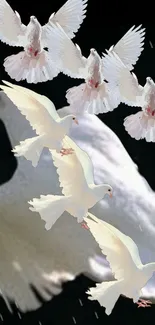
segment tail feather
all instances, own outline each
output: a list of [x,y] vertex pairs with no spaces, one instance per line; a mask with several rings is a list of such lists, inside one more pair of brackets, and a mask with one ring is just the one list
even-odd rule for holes
[[42,52],[35,57],[31,57],[27,55],[25,51],[19,52],[18,54],[9,56],[10,57],[5,58],[4,62],[4,66],[5,70],[9,75],[11,78],[17,80],[15,81],[25,80],[25,78],[28,83],[33,83],[44,82],[48,80],[51,80],[58,75],[59,71],[56,65],[51,61],[51,57],[47,51],[43,50]]
[[69,203],[69,201],[70,197],[61,196],[53,195],[45,195],[47,196],[41,195],[39,199],[35,198],[33,200],[28,202],[29,204],[33,206],[33,207],[28,208],[32,211],[38,212],[40,215],[41,219],[45,221],[45,229],[49,231],[58,219],[64,212],[66,210]]
[[12,151],[13,152],[14,152],[16,157],[20,157],[23,156],[28,160],[32,162],[33,167],[36,167],[40,158],[41,153],[43,149],[43,145],[41,140],[42,136],[37,136],[35,137],[26,139],[26,140],[20,142],[20,144],[16,146],[15,147]]
[[87,298],[90,300],[97,300],[100,304],[101,306],[105,307],[105,313],[108,315],[110,315],[121,293],[122,283],[121,281],[111,281],[109,282],[103,282],[100,284],[96,284],[96,286],[94,289],[93,287],[89,289],[86,293],[92,297]]
[[68,102],[71,106],[73,111],[77,114],[81,114],[85,112],[90,114],[94,114],[105,113],[109,111],[111,111],[119,105],[120,101],[120,96],[118,91],[117,93],[117,89],[115,86],[115,92],[108,86],[103,82],[103,83],[96,88],[92,88],[90,87],[85,83],[82,84],[76,87],[72,87],[67,91],[66,96]]
[[146,115],[143,111],[141,111],[139,112],[131,115],[125,118],[124,122],[124,126],[126,130],[132,138],[134,138],[137,140],[143,139],[145,138],[147,142],[155,142],[155,120]]

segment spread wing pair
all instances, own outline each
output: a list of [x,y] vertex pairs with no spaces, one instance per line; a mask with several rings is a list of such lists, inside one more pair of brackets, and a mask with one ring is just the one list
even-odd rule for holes
[[[113,76],[112,69],[113,63],[110,67],[110,60],[108,61],[105,54],[101,58],[95,49],[90,49],[90,54],[88,58],[84,57],[79,46],[73,43],[71,39],[67,36],[61,26],[57,24],[57,26],[52,25],[53,27],[53,33],[48,35],[49,51],[52,51],[53,45],[55,49],[55,54],[60,60],[60,64],[62,72],[73,78],[81,78],[85,80],[85,83],[81,84],[80,86],[71,88],[67,92],[66,97],[73,110],[79,113],[85,111],[89,113],[96,114],[111,111],[118,106],[121,101],[117,78],[118,74]],[[138,59],[143,49],[145,30],[139,26],[136,29],[134,25],[116,45],[111,47],[109,51],[117,55],[128,71],[132,70]],[[107,69],[110,69],[111,74],[106,74]],[[108,84],[103,81],[106,79],[108,80]]]

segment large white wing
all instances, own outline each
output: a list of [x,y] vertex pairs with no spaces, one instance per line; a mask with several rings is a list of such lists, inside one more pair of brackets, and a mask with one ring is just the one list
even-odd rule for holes
[[24,40],[25,37],[24,37],[26,30],[26,26],[21,23],[21,20],[19,14],[13,11],[9,4],[4,0],[0,0],[0,40],[5,43],[12,46],[23,46],[25,45]]
[[104,77],[109,83],[113,83],[120,88],[119,89],[119,90],[121,98],[121,102],[123,102],[131,106],[141,106],[143,88],[138,82],[137,78],[133,72],[132,74],[129,70],[115,53],[108,52],[108,54],[103,56],[102,59],[103,71]]
[[[47,98],[43,96],[39,95],[28,89],[3,81],[5,83],[9,85],[11,87],[7,87],[3,85],[0,85],[0,87],[13,103],[17,106],[20,111],[26,118],[29,122],[32,127],[36,132],[38,135],[45,134],[50,134],[54,134],[54,131],[57,126],[57,124],[55,120],[53,112],[55,108],[53,103]],[[58,115],[56,112],[56,116],[60,117]]]
[[60,68],[63,73],[66,74],[71,77],[76,78],[84,78],[87,76],[86,71],[87,58],[83,57],[80,49],[79,46],[75,45],[72,41],[67,35],[61,27],[60,25],[56,24],[56,25],[51,23],[52,27],[47,30],[47,35],[46,33],[47,38],[48,48],[51,54],[51,57],[56,63],[59,59],[60,63]]
[[16,89],[29,95],[33,97],[38,101],[44,106],[45,106],[48,111],[53,118],[54,119],[56,120],[59,119],[59,116],[56,110],[55,106],[51,100],[47,97],[43,95],[41,95],[27,88],[14,84],[10,83],[11,82],[5,81],[3,80],[4,83],[10,87],[14,89]]
[[83,168],[84,174],[88,184],[94,184],[94,170],[92,162],[88,154],[77,145],[70,137],[66,136],[64,137],[63,143],[65,147],[72,148],[75,152],[77,157],[81,164]]
[[87,3],[88,0],[68,0],[58,11],[56,14],[50,16],[48,24],[44,25],[43,28],[43,32],[46,36],[46,29],[48,25],[52,22],[53,23],[57,23],[62,27],[64,31],[68,36],[71,40],[73,38],[80,27],[86,15],[85,16],[86,11]]
[[52,155],[54,165],[57,169],[57,172],[59,176],[60,186],[63,188],[62,193],[67,196],[72,195],[77,197],[81,196],[82,193],[88,190],[88,184],[92,184],[94,183],[93,172],[93,168],[92,163],[89,157],[86,152],[85,152],[75,144],[76,143],[72,140],[67,136],[66,136],[63,141],[63,147],[66,148],[70,148],[74,149],[74,151],[71,155],[62,156],[54,150],[50,150]]
[[134,65],[135,65],[143,49],[144,42],[145,36],[145,28],[141,28],[142,25],[140,25],[136,29],[134,25],[120,40],[116,45],[111,47],[109,50],[116,53],[125,65],[129,70],[132,70]]
[[88,215],[92,220],[88,218],[84,218],[92,234],[99,245],[101,249],[103,254],[106,255],[108,261],[116,279],[118,280],[132,276],[132,271],[136,270],[137,266],[142,265],[137,246],[136,245],[131,238],[127,236],[122,233],[117,229],[109,224],[99,219],[90,213]]

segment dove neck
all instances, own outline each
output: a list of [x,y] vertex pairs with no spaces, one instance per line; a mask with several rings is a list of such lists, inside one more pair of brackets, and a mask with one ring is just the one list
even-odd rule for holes
[[147,273],[147,275],[151,275],[149,276],[151,277],[155,271],[155,262],[151,263],[148,264],[144,265],[143,266],[143,271]]
[[102,199],[106,193],[107,191],[107,187],[102,184],[103,185],[94,185],[93,183],[92,187],[95,194],[98,198]]
[[71,116],[69,115],[64,117],[61,119],[61,126],[62,126],[64,130],[68,132],[69,129],[71,128],[72,124],[73,121]]

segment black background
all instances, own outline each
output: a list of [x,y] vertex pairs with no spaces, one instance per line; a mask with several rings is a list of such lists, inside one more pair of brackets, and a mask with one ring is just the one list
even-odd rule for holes
[[[130,2],[95,0],[88,0],[87,16],[83,23],[74,40],[81,48],[84,56],[88,57],[90,48],[95,48],[100,55],[123,36],[131,26],[142,24],[146,29],[146,39],[144,49],[136,66],[134,71],[138,78],[140,84],[144,86],[147,75],[151,77],[155,80],[155,24],[153,15],[154,9],[152,2]],[[155,316],[155,307],[144,309],[139,309],[128,299],[120,298],[111,316],[107,317],[104,312],[104,308],[101,308],[97,302],[90,302],[84,293],[88,286],[92,285],[92,282],[82,275],[73,282],[65,285],[63,293],[59,296],[54,298],[52,302],[43,304],[43,307],[37,311],[23,315],[19,318],[16,310],[13,316],[11,316],[4,305],[4,301],[0,303],[0,313],[3,314],[3,324],[10,324],[14,320],[16,324],[39,324],[39,320],[42,324],[61,324],[64,322],[69,325],[74,323],[72,316],[75,317],[77,325],[98,324],[113,324],[117,322],[120,324],[132,324],[147,323],[154,320]],[[154,191],[155,189],[155,144],[151,143],[147,143],[143,140],[137,141],[131,138],[125,131],[123,125],[123,121],[125,117],[140,110],[123,105],[119,105],[119,107],[110,113],[99,115],[99,118],[115,132],[138,167],[140,172],[147,180]],[[42,25],[46,23],[51,13],[57,11],[65,1],[61,0],[50,1],[48,0],[41,1],[31,0],[8,0],[14,10],[18,11],[24,24],[28,24],[30,15],[35,15]],[[65,92],[69,88],[82,82],[71,78],[59,73],[58,77],[51,81],[35,85],[20,81],[20,85],[28,87],[37,92],[45,95],[53,101],[57,109],[67,105],[65,97]],[[0,184],[2,184],[11,178],[16,168],[18,168],[16,160],[11,152],[11,146],[3,122],[0,120],[0,138],[1,142],[0,159]],[[22,49],[10,47],[0,42],[0,78],[14,83],[5,72],[3,66],[4,57],[17,53]],[[84,305],[80,306],[78,298],[80,298],[84,301]],[[95,310],[100,317],[96,319]]]

